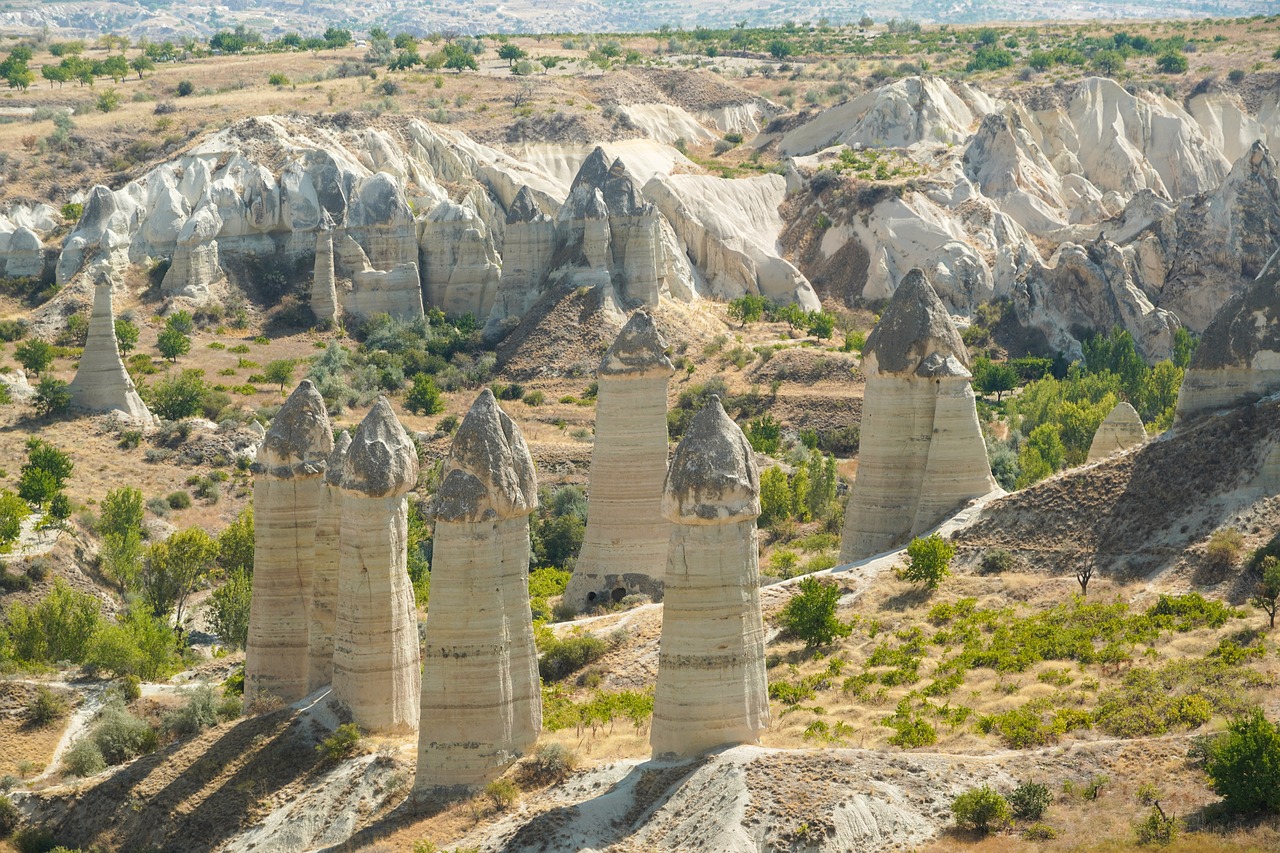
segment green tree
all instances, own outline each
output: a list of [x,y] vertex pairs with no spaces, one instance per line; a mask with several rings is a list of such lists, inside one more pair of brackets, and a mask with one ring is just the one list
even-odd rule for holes
[[1260,708],[1255,708],[1229,724],[1228,733],[1211,744],[1205,768],[1213,790],[1222,797],[1227,811],[1233,814],[1247,815],[1280,813],[1280,727],[1267,721]]
[[202,377],[203,371],[196,369],[183,370],[177,377],[170,377],[160,381],[150,388],[147,401],[153,413],[165,420],[179,420],[197,415],[202,410],[202,402],[208,388]]
[[50,443],[34,437],[29,439],[26,445],[28,458],[21,471],[19,481],[19,496],[33,505],[43,505],[63,489],[74,468],[73,463],[69,455]]
[[30,509],[26,501],[13,492],[7,489],[0,489],[0,553],[7,553],[20,536],[22,522],[30,513]]
[[99,555],[99,565],[103,576],[116,585],[123,594],[135,588],[141,571],[144,550],[139,531],[131,530],[121,533],[108,533],[104,535]]
[[927,538],[915,538],[909,544],[907,550],[908,564],[899,571],[899,577],[907,581],[924,583],[929,590],[937,589],[943,578],[949,575],[949,564],[955,553],[955,547],[935,533]]
[[255,533],[253,505],[249,504],[241,511],[235,520],[220,533],[218,538],[219,564],[228,575],[237,572],[252,575],[254,567],[254,537]]
[[1175,332],[1172,353],[1172,360],[1174,365],[1184,370],[1188,368],[1199,342],[1185,327],[1179,327]]
[[792,504],[792,494],[787,475],[782,469],[776,466],[770,466],[760,473],[760,492],[761,514],[758,519],[762,527],[771,527],[789,518]]
[[250,608],[252,593],[252,575],[237,569],[228,575],[226,581],[212,593],[209,609],[211,626],[224,645],[234,648],[245,648],[247,641]]
[[406,32],[401,32],[396,35],[393,42],[395,48],[399,50],[416,52],[418,40],[413,34]]
[[35,393],[31,400],[38,415],[47,416],[59,414],[69,409],[71,402],[71,394],[68,383],[54,377],[46,376],[41,378],[35,389]]
[[173,329],[185,335],[189,335],[193,333],[195,328],[195,323],[193,315],[188,310],[179,310],[172,313],[166,320],[165,327]]
[[793,51],[793,47],[788,41],[781,39],[775,39],[770,41],[767,47],[768,51],[773,58],[777,60],[782,60],[792,55]]
[[1269,626],[1274,629],[1277,610],[1280,603],[1280,559],[1274,556],[1266,556],[1262,562],[1262,579],[1257,586],[1254,595],[1250,600],[1251,605],[1265,612],[1269,618]]
[[38,375],[48,368],[53,363],[55,350],[53,346],[47,342],[38,338],[30,338],[16,345],[14,351],[14,358],[26,371]]
[[832,579],[807,576],[799,581],[799,593],[791,598],[780,613],[779,623],[786,632],[805,642],[806,648],[812,649],[831,644],[835,638],[849,636],[852,627],[835,616],[840,596],[840,589]]
[[516,45],[508,42],[500,46],[498,50],[498,57],[509,62],[509,66],[513,65],[517,61],[527,57],[527,52]]
[[336,27],[330,26],[322,36],[327,47],[335,50],[338,48],[347,46],[352,43],[352,33],[348,30]]
[[73,590],[63,578],[56,578],[52,590],[39,602],[30,606],[15,602],[7,608],[8,625],[5,631],[15,660],[24,665],[49,665],[64,661],[78,663],[84,660],[91,641],[101,624],[100,603],[93,595]]
[[154,70],[156,66],[153,60],[144,54],[136,57],[129,63],[131,69],[137,73],[139,80],[143,79],[144,72]]
[[767,413],[753,419],[748,422],[745,434],[755,452],[771,455],[777,452],[781,441],[781,425]]
[[445,60],[443,64],[445,68],[458,71],[460,73],[464,70],[478,70],[478,65],[474,55],[463,46],[456,44],[446,44],[443,49]]
[[119,535],[134,532],[140,532],[144,516],[144,499],[141,491],[128,485],[107,492],[100,505],[100,516],[98,528],[104,535],[113,533]]
[[148,550],[140,582],[142,595],[155,617],[163,619],[173,613],[175,625],[181,625],[186,600],[195,588],[207,575],[218,555],[218,542],[201,528],[188,528],[174,534],[167,540],[153,544]]
[[974,386],[984,395],[993,393],[997,395],[997,401],[1001,400],[1003,394],[1012,390],[1017,387],[1018,375],[1017,370],[1007,362],[995,363],[984,357],[979,357],[974,360],[972,373]]
[[747,294],[730,301],[727,311],[729,318],[739,322],[744,328],[747,323],[760,321],[771,306],[771,302],[765,297],[752,294]]
[[115,319],[114,324],[115,334],[118,348],[122,356],[127,356],[137,345],[140,335],[139,327],[134,323],[126,319]]
[[1180,74],[1184,73],[1188,70],[1189,64],[1186,56],[1181,53],[1170,51],[1159,56],[1156,61],[1156,67],[1161,73],[1176,74]]
[[157,341],[157,348],[162,356],[175,363],[178,356],[188,353],[191,347],[191,341],[189,337],[176,329],[167,326],[160,334]]
[[71,80],[73,76],[71,70],[67,67],[61,64],[46,63],[41,69],[41,74],[43,78],[50,81],[51,89],[56,82],[60,87],[67,82]]
[[282,395],[286,384],[292,381],[297,361],[291,359],[272,360],[265,366],[263,374],[267,381],[273,384],[277,384]]
[[1012,811],[1006,799],[988,786],[984,785],[980,788],[972,789],[956,797],[951,806],[951,810],[958,826],[983,834],[1011,823]]
[[833,336],[836,322],[836,318],[834,314],[824,311],[809,312],[807,319],[807,333],[821,339],[829,339]]
[[419,415],[433,415],[444,411],[444,400],[432,377],[425,373],[419,373],[414,376],[412,385],[406,396],[405,405],[408,410]]

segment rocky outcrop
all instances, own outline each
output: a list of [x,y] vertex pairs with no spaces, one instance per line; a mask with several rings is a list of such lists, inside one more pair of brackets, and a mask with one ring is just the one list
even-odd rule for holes
[[1127,402],[1121,402],[1116,405],[1099,426],[1092,440],[1086,462],[1092,463],[1141,445],[1146,441],[1147,435],[1140,417],[1132,405]]
[[340,321],[335,275],[333,235],[331,231],[324,231],[317,235],[313,279],[310,294],[310,307],[317,323],[335,325]]
[[429,512],[436,521],[433,551],[431,606],[424,633],[425,660],[415,795],[424,796],[438,789],[484,784],[532,748],[541,728],[541,698],[528,593],[529,515],[537,506],[537,483],[531,456],[518,426],[500,408],[488,388],[479,395],[458,429]]
[[672,524],[659,661],[650,740],[654,756],[690,757],[717,747],[755,742],[770,724],[764,650],[764,627],[760,608],[756,521],[760,512],[758,475],[751,447],[739,428],[725,413],[717,396],[712,398],[693,419],[675,453],[664,485],[663,514]]
[[866,377],[858,471],[846,511],[840,561],[851,562],[891,550],[933,527],[970,500],[997,489],[989,468],[967,367],[967,351],[947,311],[923,274],[916,269],[906,275],[865,345],[862,370]]
[[527,186],[521,188],[506,215],[502,253],[503,265],[499,288],[488,319],[487,333],[493,334],[506,319],[522,317],[532,306],[542,292],[551,263],[555,236],[555,221],[544,212],[532,191]]
[[4,276],[12,278],[41,276],[44,269],[44,248],[40,235],[30,228],[18,225],[8,236],[8,244],[3,253],[4,262],[3,269]]
[[668,381],[675,369],[665,353],[667,346],[648,312],[636,312],[616,339],[599,366],[595,437],[590,473],[587,525],[580,553],[563,600],[579,611],[607,601],[618,601],[630,594],[643,594],[660,601],[670,528],[660,513],[668,453],[666,418]]
[[1183,421],[1198,415],[1260,398],[1280,391],[1280,252],[1276,253],[1253,284],[1244,292],[1234,297],[1223,306],[1204,333],[1191,363],[1184,376],[1176,411],[1177,421]]
[[408,509],[406,495],[417,483],[418,467],[416,449],[385,398],[379,398],[352,436],[343,466],[341,485],[340,559],[333,647],[332,696],[350,711],[352,720],[367,731],[408,734],[417,728],[420,669],[416,610],[412,587],[407,573]]
[[338,583],[341,561],[342,494],[341,487],[346,458],[352,440],[349,432],[345,430],[340,433],[326,462],[325,483],[320,499],[314,545],[314,564],[311,607],[310,612],[308,693],[332,682],[334,638],[338,597]]
[[254,583],[245,659],[245,697],[251,702],[265,693],[291,703],[308,695],[310,672],[310,630],[316,532],[327,459],[334,446],[324,400],[311,382],[305,379],[291,394],[273,420],[253,463],[255,527],[254,556]]
[[379,313],[386,313],[394,318],[409,322],[420,319],[425,315],[417,263],[410,262],[398,265],[389,270],[366,269],[355,273],[351,290],[345,293],[343,306],[345,310],[358,317],[366,317]]
[[488,317],[499,289],[500,279],[504,271],[491,234],[484,221],[469,202],[457,204],[446,200],[433,208],[421,224],[420,237],[424,267],[423,272],[427,303],[454,317],[469,312],[480,318]]
[[73,407],[89,411],[117,411],[143,424],[150,424],[155,420],[140,396],[120,357],[115,332],[112,302],[113,286],[110,277],[102,276],[95,285],[93,306],[86,342],[75,377],[68,387]]

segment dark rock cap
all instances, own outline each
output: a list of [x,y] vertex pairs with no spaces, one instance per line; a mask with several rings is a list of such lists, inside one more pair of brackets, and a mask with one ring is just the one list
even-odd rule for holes
[[533,193],[528,186],[522,186],[506,215],[506,223],[511,224],[531,222],[549,219],[541,207]]
[[254,471],[281,478],[324,474],[327,457],[333,448],[333,440],[324,400],[310,380],[303,380],[290,395],[273,420],[258,451]]
[[603,196],[610,213],[614,215],[639,215],[650,209],[638,185],[619,157],[610,168],[602,188]]
[[498,519],[509,519],[527,515],[537,507],[537,486],[535,469],[526,443],[517,425],[502,411],[491,391],[486,388],[477,398],[456,432],[440,488],[431,501],[429,512],[436,520],[459,523],[475,523]]
[[872,354],[881,373],[903,374],[913,372],[925,358],[934,353],[947,357],[953,357],[964,367],[968,366],[967,350],[947,310],[921,270],[912,268],[904,277],[875,328],[867,339],[863,358]]
[[634,313],[604,356],[598,371],[601,376],[633,376],[658,375],[669,376],[676,370],[666,354],[667,344],[658,329],[651,315],[646,311],[641,310]]
[[351,440],[343,467],[342,489],[369,497],[389,497],[406,493],[415,486],[418,474],[418,466],[416,448],[385,397],[380,397],[356,430]]
[[916,371],[917,375],[925,378],[956,377],[967,379],[971,378],[971,373],[953,356],[944,356],[935,351],[922,361]]
[[570,188],[570,196],[581,187],[587,187],[599,189],[603,188],[610,172],[610,165],[607,155],[602,147],[597,146],[582,164]]
[[341,486],[344,474],[345,461],[352,442],[351,434],[347,430],[343,430],[335,441],[333,449],[327,459],[326,482],[333,486]]
[[662,508],[665,518],[683,524],[720,524],[755,519],[760,514],[759,479],[751,446],[736,423],[725,413],[718,396],[713,396],[692,420],[671,461],[665,484]]
[[1280,353],[1280,251],[1276,251],[1256,280],[1244,291],[1234,296],[1220,309],[1202,335],[1191,364],[1192,370],[1211,370],[1232,367],[1252,367],[1256,356],[1261,352]]

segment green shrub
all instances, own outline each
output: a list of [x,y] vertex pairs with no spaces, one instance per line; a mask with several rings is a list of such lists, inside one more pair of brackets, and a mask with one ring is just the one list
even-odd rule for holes
[[1280,813],[1280,727],[1267,721],[1260,710],[1256,708],[1230,723],[1228,732],[1210,744],[1205,768],[1213,790],[1223,798],[1223,805],[1229,813],[1243,815]]
[[172,492],[165,497],[169,508],[178,510],[190,508],[192,505],[192,499],[190,493],[181,490]]
[[549,630],[539,637],[539,646],[542,653],[539,660],[539,673],[544,681],[553,682],[562,680],[570,675],[604,656],[609,650],[609,643],[591,633],[574,631],[562,639],[554,636]]
[[224,645],[233,648],[244,648],[247,643],[249,613],[252,593],[252,576],[243,570],[237,569],[229,573],[225,582],[212,593],[209,606],[210,625]]
[[1015,565],[1015,559],[1012,553],[1004,549],[996,548],[985,551],[979,568],[983,574],[1004,574],[1012,571]]
[[39,727],[48,726],[65,716],[69,709],[67,701],[44,685],[37,687],[36,694],[26,708],[26,717],[30,724]]
[[218,704],[212,689],[206,685],[201,685],[189,693],[186,704],[180,708],[164,714],[162,725],[165,732],[171,736],[185,737],[197,734],[218,724]]
[[1022,837],[1027,840],[1034,841],[1045,841],[1057,838],[1057,831],[1051,827],[1042,823],[1033,823],[1022,830]]
[[504,777],[490,782],[485,788],[485,794],[491,799],[498,811],[504,811],[512,807],[519,800],[520,789],[512,779]]
[[578,758],[576,753],[564,744],[549,742],[538,746],[534,754],[522,763],[523,779],[536,784],[552,784],[560,781],[569,775],[576,766]]
[[840,596],[840,589],[833,580],[808,576],[799,581],[799,593],[791,598],[780,613],[779,623],[785,632],[805,642],[806,648],[812,649],[832,643],[838,637],[847,637],[851,631],[851,625],[839,620],[835,615]]
[[108,765],[100,749],[91,737],[85,737],[78,740],[68,749],[63,758],[63,771],[75,777],[86,777],[95,775],[105,770]]
[[1009,796],[1008,800],[1014,817],[1020,820],[1039,821],[1052,803],[1052,795],[1047,785],[1040,783],[1021,783]]
[[907,548],[908,564],[899,570],[898,575],[900,579],[912,582],[922,582],[930,590],[936,589],[944,577],[949,576],[949,564],[955,553],[955,547],[935,534],[927,538],[914,538]]
[[951,804],[951,810],[957,825],[961,828],[984,834],[1007,825],[1011,822],[1012,811],[1007,800],[987,785],[972,789],[956,797]]
[[1135,833],[1138,843],[1145,846],[1149,845],[1166,846],[1172,843],[1176,838],[1178,827],[1176,818],[1165,815],[1159,804],[1154,804],[1146,817],[1135,826]]
[[354,754],[361,739],[360,729],[353,723],[345,723],[337,727],[333,734],[321,741],[316,748],[328,761],[339,761]]
[[21,822],[21,812],[8,796],[0,796],[0,838],[7,838],[13,834]]
[[154,751],[158,745],[158,736],[148,723],[130,713],[121,703],[111,702],[104,708],[92,730],[90,736],[109,765],[118,764],[144,754]]

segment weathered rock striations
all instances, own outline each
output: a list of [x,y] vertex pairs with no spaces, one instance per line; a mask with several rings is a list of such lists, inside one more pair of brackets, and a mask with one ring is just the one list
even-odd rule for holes
[[551,263],[555,234],[555,221],[544,212],[531,190],[526,186],[520,189],[506,216],[502,254],[503,263],[499,288],[488,319],[489,326],[485,331],[496,331],[504,319],[523,317],[542,292]]
[[264,693],[292,703],[308,695],[310,659],[309,633],[310,629],[316,530],[327,459],[334,446],[324,400],[309,379],[304,381],[294,390],[271,423],[253,466],[255,520],[254,581],[245,664],[245,696],[251,701]]
[[914,269],[904,278],[865,345],[862,368],[866,377],[859,468],[846,511],[840,561],[851,562],[893,549],[933,527],[964,504],[997,488],[989,468],[967,366],[967,351],[946,310],[922,272]]
[[345,294],[344,309],[355,315],[364,317],[383,312],[397,319],[409,322],[425,316],[417,263],[407,262],[388,270],[368,269],[354,272],[352,289]]
[[418,465],[415,447],[385,398],[380,398],[355,431],[344,461],[341,488],[340,561],[333,646],[332,696],[349,710],[353,721],[366,730],[389,733],[410,733],[417,728],[420,669],[416,610],[412,587],[407,573],[408,511],[406,495],[417,483]]
[[313,280],[310,295],[310,307],[318,323],[336,324],[339,320],[339,308],[336,285],[334,260],[333,232],[327,230],[317,235]]
[[1280,251],[1276,252],[1250,288],[1233,298],[1224,305],[1204,332],[1180,389],[1175,418],[1182,421],[1200,414],[1258,399],[1280,391]]
[[490,390],[482,391],[459,427],[430,511],[436,522],[433,555],[431,609],[425,626],[425,659],[415,794],[426,795],[437,789],[484,784],[533,747],[541,727],[540,687],[528,594],[529,515],[537,506],[537,484],[532,458],[518,426],[501,410]]
[[73,407],[90,411],[118,411],[137,421],[148,424],[153,422],[154,418],[141,398],[121,359],[115,335],[114,316],[112,305],[113,285],[109,277],[103,276],[95,283],[94,302],[86,342],[75,377],[68,387]]
[[667,346],[649,313],[641,311],[633,315],[604,357],[598,372],[597,416],[590,475],[588,520],[580,554],[563,600],[579,611],[610,599],[617,601],[629,594],[642,593],[660,601],[671,528],[660,512],[668,455],[666,417],[668,380],[675,370],[665,353]]
[[764,627],[760,608],[756,521],[760,512],[759,479],[752,449],[740,429],[726,414],[716,396],[695,416],[675,452],[666,480],[662,505],[663,515],[672,523],[659,662],[650,742],[655,756],[692,756],[720,746],[754,743],[770,724],[764,649]]
[[308,693],[332,682],[334,637],[338,596],[338,582],[341,560],[342,495],[341,486],[346,457],[352,440],[349,432],[344,430],[339,435],[327,460],[324,487],[321,494],[315,535],[313,585],[309,638],[310,658],[308,682]]
[[481,318],[488,317],[496,298],[503,269],[502,259],[497,254],[493,237],[482,218],[468,200],[460,204],[445,201],[433,208],[421,223],[419,236],[424,264],[422,280],[425,284],[426,302],[452,316],[470,312]]
[[1086,462],[1092,463],[1106,458],[1111,455],[1139,446],[1146,441],[1147,435],[1140,417],[1132,405],[1127,402],[1121,402],[1116,405],[1099,426],[1092,440]]

